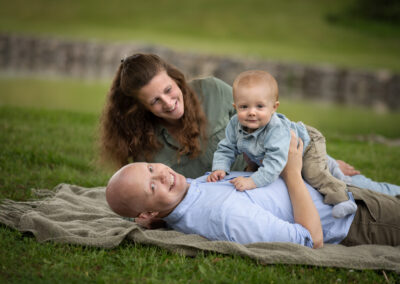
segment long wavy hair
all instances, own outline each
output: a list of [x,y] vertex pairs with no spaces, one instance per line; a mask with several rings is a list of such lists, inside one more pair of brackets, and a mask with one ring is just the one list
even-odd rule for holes
[[181,130],[174,136],[181,147],[177,151],[177,159],[184,155],[194,158],[200,154],[202,145],[207,140],[206,133],[207,120],[199,100],[195,92],[187,83],[183,74],[175,67],[167,63],[155,54],[135,54],[122,60],[111,85],[100,120],[100,129],[101,133],[100,140],[101,156],[103,161],[112,161],[118,167],[127,164],[130,160],[134,161],[143,160],[151,162],[154,154],[164,146],[157,138],[157,128],[162,123],[162,119],[156,116],[145,108],[137,98],[140,89],[148,84],[159,72],[164,71],[175,81],[182,92],[184,104],[184,113],[181,119]]

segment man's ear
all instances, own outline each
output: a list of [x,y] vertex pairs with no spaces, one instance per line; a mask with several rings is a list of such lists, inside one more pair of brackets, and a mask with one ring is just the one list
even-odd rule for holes
[[139,214],[138,217],[144,219],[151,219],[156,217],[159,213],[160,212],[143,212]]

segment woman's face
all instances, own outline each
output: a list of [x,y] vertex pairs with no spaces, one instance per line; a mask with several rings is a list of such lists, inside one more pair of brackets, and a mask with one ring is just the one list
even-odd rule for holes
[[174,124],[184,115],[184,108],[183,95],[181,90],[173,79],[164,71],[162,71],[155,75],[150,82],[139,90],[138,97],[139,101],[151,112],[156,116],[165,119],[169,124]]

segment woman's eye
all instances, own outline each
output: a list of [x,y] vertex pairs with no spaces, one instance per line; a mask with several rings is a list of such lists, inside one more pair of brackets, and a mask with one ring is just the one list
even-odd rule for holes
[[151,102],[151,105],[157,104],[156,103],[160,100],[158,99],[159,98],[155,99]]

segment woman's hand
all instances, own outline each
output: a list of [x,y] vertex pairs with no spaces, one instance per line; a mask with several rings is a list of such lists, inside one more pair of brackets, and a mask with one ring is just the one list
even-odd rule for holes
[[295,133],[291,129],[291,139],[290,143],[287,163],[281,174],[282,178],[286,181],[287,181],[288,177],[292,177],[294,175],[300,175],[301,177],[302,163],[303,143],[302,139],[296,137]]
[[352,166],[341,160],[336,160],[337,163],[340,169],[343,173],[344,175],[348,176],[352,176],[360,174],[360,171],[357,170]]

